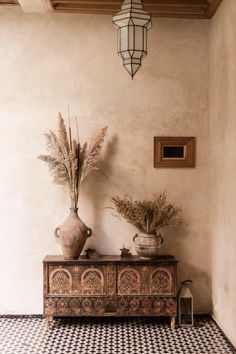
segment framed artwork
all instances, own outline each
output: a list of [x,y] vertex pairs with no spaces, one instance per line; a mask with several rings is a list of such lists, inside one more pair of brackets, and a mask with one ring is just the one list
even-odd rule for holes
[[154,137],[154,168],[175,167],[195,167],[195,137]]

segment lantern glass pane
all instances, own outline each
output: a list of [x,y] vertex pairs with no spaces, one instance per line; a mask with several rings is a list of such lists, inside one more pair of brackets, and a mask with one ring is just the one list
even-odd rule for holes
[[139,50],[143,50],[143,44],[144,46],[143,39],[143,27],[141,27],[135,26],[135,49]]
[[117,35],[117,46],[118,54],[121,50],[121,41],[120,37],[121,39],[120,29],[120,27],[117,32],[118,32]]
[[120,50],[123,51],[128,50],[128,27],[126,26],[127,27],[122,27],[120,30]]
[[130,57],[130,53],[127,51],[125,51],[121,53],[122,58],[125,59],[129,59]]
[[136,58],[141,59],[143,55],[143,52],[141,51],[134,51],[133,56],[133,58]]
[[132,77],[133,77],[138,70],[140,66],[140,64],[126,64],[125,67],[126,69]]
[[123,63],[127,70],[131,74],[132,78],[141,65],[141,59],[147,54],[146,51],[146,36],[147,30],[151,25],[151,15],[143,10],[142,0],[124,0],[121,9],[117,14],[113,16],[113,22],[118,28],[118,54],[123,58]]
[[128,38],[129,36],[128,42],[129,50],[133,50],[134,48],[134,26],[128,26]]
[[138,26],[145,26],[147,22],[147,20],[146,19],[138,18],[140,17],[135,18],[134,16],[133,20],[134,24]]
[[192,298],[180,298],[180,324],[183,325],[191,325],[193,324],[192,303]]
[[132,72],[132,68],[131,64],[126,64],[128,65],[124,65],[126,69],[129,73],[132,77],[133,76]]
[[146,53],[147,51],[147,29],[145,28],[143,28],[143,48]]
[[135,64],[131,65],[133,66],[133,75],[137,72],[140,67],[140,64]]

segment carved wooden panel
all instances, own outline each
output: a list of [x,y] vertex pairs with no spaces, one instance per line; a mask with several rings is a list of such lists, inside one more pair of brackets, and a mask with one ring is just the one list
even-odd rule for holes
[[165,295],[174,293],[173,292],[172,287],[173,281],[173,277],[169,269],[165,268],[158,268],[153,271],[150,275],[149,281],[150,289],[150,294]]
[[118,269],[118,294],[122,295],[127,294],[127,295],[136,294],[140,294],[140,273],[136,269],[129,267],[124,268]]
[[116,291],[116,266],[114,265],[109,265],[107,269],[107,294],[110,296],[115,295]]
[[103,316],[172,316],[177,316],[177,304],[174,298],[143,297],[133,296],[131,297],[113,297],[115,298],[83,297],[80,298],[76,297],[67,298],[63,297],[46,299],[44,304],[45,310],[45,315],[50,316]]
[[51,295],[106,295],[107,291],[107,281],[108,275],[107,266],[88,267],[84,266],[49,266],[49,285],[48,294]]
[[91,268],[87,268],[82,274],[81,280],[82,292],[83,295],[99,295],[104,294],[104,276],[102,272],[98,269]]
[[91,316],[89,315],[98,316],[114,316],[117,312],[117,302],[116,298],[92,297],[55,297],[49,298],[44,300],[44,315],[49,316]]
[[156,316],[154,315],[163,316],[177,316],[177,304],[175,298],[161,298],[151,297],[119,297],[117,300],[117,315],[132,316],[136,315],[139,316]]
[[176,262],[173,256],[164,256],[156,260],[141,260],[137,257],[133,257],[128,259],[123,259],[116,256],[106,256],[102,257],[98,260],[87,260],[81,257],[78,261],[64,261],[62,257],[56,256],[48,257],[44,262],[44,315],[48,317],[65,316],[165,316],[176,317],[177,309],[176,278]]
[[147,295],[151,294],[160,295],[173,295],[175,291],[175,272],[173,266],[158,267],[152,266],[137,266],[133,267],[127,266],[118,266],[117,272],[118,274],[118,295]]
[[50,292],[52,294],[61,295],[72,294],[72,276],[69,270],[68,269],[56,268],[51,272],[49,280]]

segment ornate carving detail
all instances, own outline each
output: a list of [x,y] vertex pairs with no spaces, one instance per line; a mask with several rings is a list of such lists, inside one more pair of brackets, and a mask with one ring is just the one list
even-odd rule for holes
[[56,304],[55,299],[54,299],[49,298],[44,300],[44,314],[48,316],[51,316],[55,314],[56,312]]
[[116,291],[116,267],[112,265],[109,265],[107,271],[107,292],[109,296],[114,295],[115,295]]
[[[121,265],[117,267],[118,277],[117,275],[118,295],[174,295],[175,289],[175,268],[171,265],[154,266],[151,264],[146,264],[144,265],[134,265],[132,268],[128,266],[125,267]],[[137,288],[132,291],[131,286],[131,282],[135,283],[134,284],[133,288]],[[128,273],[123,273],[125,271]],[[140,283],[137,285],[138,281]]]
[[62,260],[55,262],[50,260],[44,263],[44,315],[48,317],[63,316],[163,316],[175,317],[177,315],[176,280],[176,261],[166,261],[165,262],[147,261],[133,262],[132,258],[129,261],[117,260],[108,263],[94,260],[94,262],[88,262],[80,260],[69,263]]
[[118,282],[118,294],[122,295],[135,294],[139,294],[140,290],[140,276],[138,272],[135,269],[131,268],[126,268],[119,273]]
[[176,315],[177,311],[177,309],[176,300],[175,300],[171,298],[169,299],[167,299],[166,302],[166,312],[167,314],[172,316],[175,315]]
[[69,303],[69,314],[72,316],[79,316],[81,313],[81,302],[79,298],[75,297],[71,299]]
[[99,315],[99,314],[103,314],[104,312],[104,301],[101,299],[94,299],[93,304],[93,306],[94,314]]
[[72,297],[74,298],[71,298],[69,303],[69,307],[74,308],[80,308],[81,306],[81,302],[80,298],[76,297]]
[[152,298],[150,298],[146,297],[142,299],[141,308],[141,310],[144,314],[149,315],[152,313],[153,304],[152,303]]
[[57,314],[60,315],[69,315],[69,299],[64,297],[62,298],[60,298],[57,302]]
[[76,265],[55,266],[48,266],[48,275],[46,271],[43,279],[50,279],[44,282],[44,294],[55,295],[65,295],[63,296],[72,295],[76,296],[83,295],[104,295],[108,294],[107,285],[109,279],[114,281],[110,281],[110,284],[113,288],[113,293],[110,295],[114,295],[116,290],[116,269],[113,265],[113,277],[109,276],[109,268],[112,268],[112,266],[108,266],[104,265],[95,267],[90,267],[82,265]]
[[162,300],[160,299],[155,299],[153,303],[154,311],[155,314],[160,314],[163,310],[163,306],[164,304]]
[[140,306],[140,300],[138,298],[132,297],[131,301],[130,302],[131,308],[131,312],[134,311],[132,312],[137,312],[139,310]]
[[73,273],[77,274],[78,272],[79,274],[80,268],[79,266],[75,266],[71,269],[73,269]]
[[85,315],[91,315],[92,313],[92,299],[86,298],[84,298],[81,302],[81,313]]
[[71,293],[72,285],[72,278],[70,273],[67,269],[57,268],[51,273],[49,283],[50,293],[58,295],[69,294]]
[[176,316],[177,312],[177,304],[175,298],[162,298],[147,296],[143,297],[131,296],[121,297],[117,298],[117,314],[121,316],[135,315],[149,315],[154,316],[152,315],[167,316]]
[[109,316],[114,314],[120,316],[137,315],[144,316],[142,315],[169,316],[177,316],[177,305],[176,298],[162,298],[147,296],[144,297],[140,296],[120,296],[115,298],[87,297],[50,298],[45,300],[44,305],[44,314],[48,316],[52,316],[56,315],[61,316],[81,316],[96,315]]
[[82,275],[81,281],[82,289],[82,294],[85,295],[100,295],[104,294],[104,278],[102,273],[100,270],[92,268],[88,268]]
[[150,277],[150,288],[151,294],[166,295],[171,293],[172,279],[172,277],[170,273],[167,269],[163,268],[159,268],[158,270],[153,271]]

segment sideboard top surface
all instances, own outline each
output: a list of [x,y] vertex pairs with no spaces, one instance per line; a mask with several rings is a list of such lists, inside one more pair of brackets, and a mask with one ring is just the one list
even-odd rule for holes
[[92,263],[90,264],[98,263],[96,264],[109,263],[115,263],[119,264],[128,263],[135,263],[133,264],[140,263],[154,263],[152,264],[161,263],[170,263],[177,262],[177,261],[174,256],[168,255],[160,255],[153,259],[142,259],[138,256],[127,257],[123,257],[116,255],[101,255],[99,258],[95,259],[90,258],[86,258],[86,256],[80,256],[78,259],[74,260],[65,260],[63,256],[59,255],[47,255],[44,260],[44,263],[60,263],[62,262],[66,264],[87,264]]

